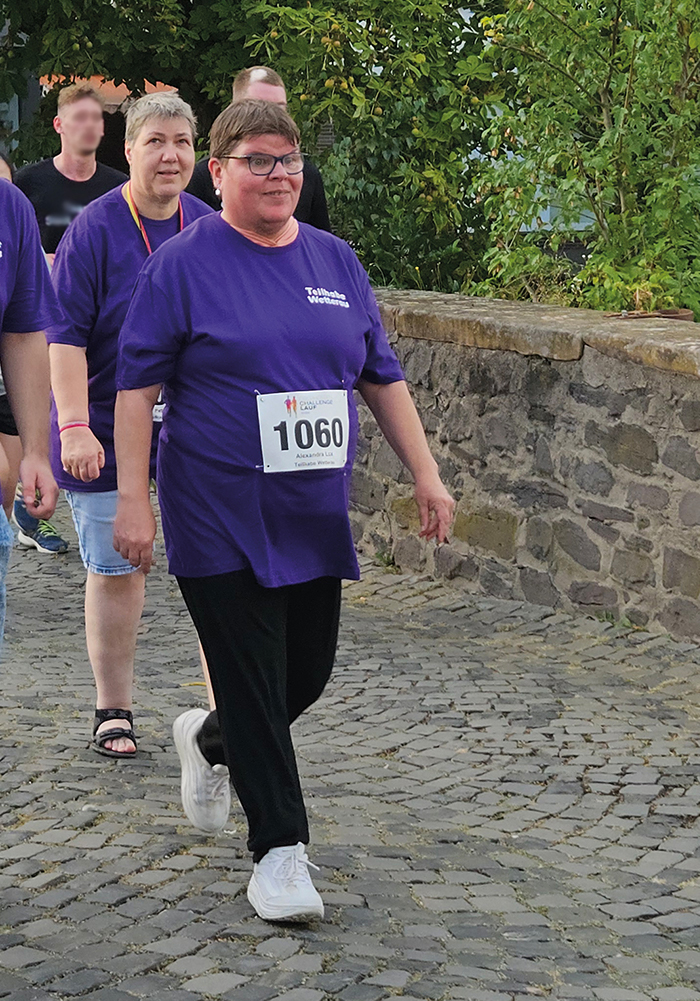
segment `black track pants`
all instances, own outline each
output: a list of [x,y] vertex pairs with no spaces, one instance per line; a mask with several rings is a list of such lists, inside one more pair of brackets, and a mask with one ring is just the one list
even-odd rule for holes
[[209,715],[199,735],[199,745],[210,764],[225,763],[249,824],[248,847],[258,862],[270,848],[309,841],[308,824],[289,725],[320,696],[331,674],[336,651],[342,586],[338,578],[326,577],[278,588],[263,588],[248,569],[202,578],[178,577],[178,583],[204,648],[218,710]]

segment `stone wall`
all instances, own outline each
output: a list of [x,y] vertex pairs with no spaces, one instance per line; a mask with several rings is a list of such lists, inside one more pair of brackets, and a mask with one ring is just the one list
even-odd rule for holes
[[700,637],[700,326],[674,321],[606,319],[601,313],[416,292],[378,291],[385,324],[402,363],[443,477],[459,503],[450,543],[436,548],[419,540],[410,477],[381,436],[367,407],[360,407],[361,433],[353,486],[353,527],[361,550],[389,554],[399,567],[451,578],[465,589],[567,609],[580,609],[685,636]]

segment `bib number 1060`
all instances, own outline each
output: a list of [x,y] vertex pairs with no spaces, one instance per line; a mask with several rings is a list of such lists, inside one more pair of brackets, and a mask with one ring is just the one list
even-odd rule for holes
[[[319,418],[314,422],[304,419],[295,421],[293,429],[294,439],[298,448],[303,450],[318,447],[326,449],[332,445],[337,448],[341,448],[344,442],[344,431],[343,422],[337,417],[330,421],[325,418]],[[281,451],[288,451],[290,447],[289,438],[288,421],[283,420],[272,429],[279,434]]]
[[264,473],[291,472],[311,472],[315,470],[341,469],[346,466],[350,431],[347,390],[321,389],[272,394],[257,394],[257,406]]

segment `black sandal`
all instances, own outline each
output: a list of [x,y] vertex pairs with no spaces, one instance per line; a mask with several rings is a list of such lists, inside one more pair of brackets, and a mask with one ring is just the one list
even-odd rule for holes
[[[130,739],[136,747],[136,740],[133,728],[133,716],[131,711],[120,709],[96,709],[93,728],[93,736],[89,745],[95,752],[108,757],[119,758],[133,758],[136,754],[136,750],[130,751],[115,751],[105,747],[106,741],[122,738]],[[130,724],[129,728],[112,728],[97,734],[98,727],[105,722],[124,718]]]

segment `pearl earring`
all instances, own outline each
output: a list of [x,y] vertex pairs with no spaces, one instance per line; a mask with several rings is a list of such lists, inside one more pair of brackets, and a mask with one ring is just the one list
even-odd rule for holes
[[220,198],[221,194],[220,188],[216,187],[218,188],[215,188],[215,195],[218,197],[216,198]]

